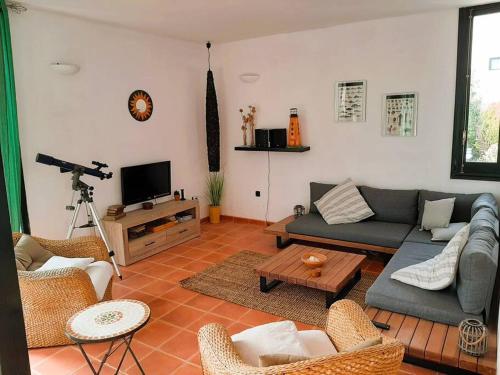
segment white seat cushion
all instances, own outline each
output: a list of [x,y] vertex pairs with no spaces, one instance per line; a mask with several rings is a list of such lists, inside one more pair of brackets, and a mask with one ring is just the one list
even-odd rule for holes
[[397,270],[391,274],[391,279],[397,280],[404,283],[428,290],[441,290],[446,288],[452,284],[455,278],[461,253],[468,239],[469,231],[469,225],[466,225],[454,236],[443,250],[434,257],[423,262],[419,263]]
[[97,297],[100,302],[103,299],[106,289],[113,274],[113,268],[110,263],[103,261],[99,261],[89,264],[85,270],[85,271],[89,276],[96,292]]
[[43,265],[34,272],[40,272],[57,269],[66,268],[78,268],[83,270],[87,269],[85,268],[94,261],[94,258],[70,258],[59,256],[53,256],[46,261]]
[[339,353],[338,352],[328,336],[325,331],[317,330],[306,330],[302,331],[298,331],[298,335],[300,340],[302,344],[309,353],[311,357],[315,357],[326,356]]
[[286,354],[304,357],[310,357],[309,353],[301,343],[295,324],[291,321],[280,321],[251,328],[234,335],[231,338],[237,351],[243,362],[251,366],[259,367],[259,357],[262,355],[277,354]]
[[456,234],[460,230],[468,224],[465,222],[460,222],[458,223],[450,223],[448,227],[444,228],[435,228],[431,229],[432,236],[431,241],[450,241]]

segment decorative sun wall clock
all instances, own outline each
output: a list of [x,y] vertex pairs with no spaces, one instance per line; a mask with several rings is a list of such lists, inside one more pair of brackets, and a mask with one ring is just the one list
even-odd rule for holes
[[128,105],[129,111],[131,115],[135,120],[140,121],[144,121],[148,120],[151,116],[153,111],[153,103],[151,98],[149,94],[143,90],[135,90],[130,96],[128,101]]

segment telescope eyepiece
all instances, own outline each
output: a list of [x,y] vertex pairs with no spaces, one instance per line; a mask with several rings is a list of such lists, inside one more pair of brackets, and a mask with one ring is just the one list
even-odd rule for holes
[[105,163],[103,163],[96,161],[92,161],[92,165],[96,165],[99,168],[106,168],[109,166]]

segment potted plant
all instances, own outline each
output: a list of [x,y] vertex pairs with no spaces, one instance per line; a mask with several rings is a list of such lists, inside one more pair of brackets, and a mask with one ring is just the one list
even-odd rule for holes
[[216,224],[220,223],[220,216],[221,210],[220,206],[222,198],[224,182],[224,175],[219,172],[213,172],[209,174],[207,181],[207,188],[208,192],[207,196],[209,204],[209,220],[211,224]]

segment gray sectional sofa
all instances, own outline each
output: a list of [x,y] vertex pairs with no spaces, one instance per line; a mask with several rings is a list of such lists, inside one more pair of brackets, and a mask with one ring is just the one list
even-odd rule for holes
[[[498,241],[498,207],[494,196],[488,193],[480,194],[460,194],[436,192],[424,190],[390,190],[360,186],[359,190],[376,215],[362,222],[353,224],[328,225],[318,212],[313,202],[317,200],[335,185],[311,183],[311,206],[309,214],[298,218],[286,226],[286,232],[295,234],[397,249],[379,277],[366,293],[366,303],[375,307],[447,324],[456,325],[465,318],[488,320],[497,271],[499,246]],[[468,242],[462,253],[455,283],[450,287],[441,291],[430,291],[411,286],[391,279],[390,275],[398,269],[430,259],[442,251],[447,242],[433,242],[429,231],[419,231],[425,201],[441,199],[451,197],[456,198],[451,222],[470,222],[470,233]]]

